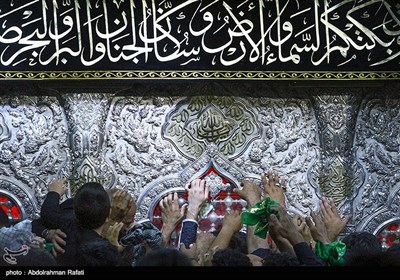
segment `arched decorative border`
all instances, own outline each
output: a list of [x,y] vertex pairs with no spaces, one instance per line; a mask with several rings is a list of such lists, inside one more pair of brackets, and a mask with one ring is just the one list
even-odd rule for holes
[[391,192],[387,201],[385,205],[379,209],[372,215],[367,218],[363,223],[360,223],[360,226],[356,229],[359,231],[366,231],[374,234],[381,229],[382,225],[395,219],[400,219],[400,212],[399,214],[400,208],[400,186],[399,186]]
[[21,211],[22,219],[28,218],[33,219],[38,218],[38,210],[34,201],[34,199],[30,194],[25,192],[23,188],[18,185],[18,183],[11,180],[0,175],[0,193],[3,193],[11,198],[17,204]]
[[387,226],[391,223],[395,222],[400,221],[400,215],[399,217],[395,217],[391,219],[387,220],[378,226],[373,233],[375,235],[376,235]]

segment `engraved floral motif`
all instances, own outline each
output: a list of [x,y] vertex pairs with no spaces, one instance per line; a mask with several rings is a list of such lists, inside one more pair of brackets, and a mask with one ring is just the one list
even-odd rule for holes
[[[34,209],[40,206],[47,192],[47,186],[48,182],[58,176],[58,170],[67,163],[69,153],[67,144],[65,119],[57,99],[53,97],[21,96],[10,97],[4,96],[1,97],[0,115],[0,175],[11,180],[15,180],[20,188],[26,188],[26,193],[23,197],[22,202],[24,206],[31,210],[25,211],[27,216],[33,218],[36,214]],[[28,194],[35,198],[26,200]],[[9,186],[6,188],[16,190],[18,188]],[[28,207],[27,203],[33,204]]]

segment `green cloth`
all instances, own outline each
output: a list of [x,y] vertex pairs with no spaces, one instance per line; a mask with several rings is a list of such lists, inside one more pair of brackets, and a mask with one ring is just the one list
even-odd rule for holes
[[279,203],[270,199],[271,198],[267,197],[265,199],[257,203],[251,208],[242,212],[241,217],[242,224],[246,224],[251,226],[256,225],[254,234],[264,239],[266,238],[268,231],[268,218],[270,214],[279,215],[276,211],[271,210],[271,206],[279,206]]
[[344,261],[343,257],[346,251],[346,246],[343,242],[339,241],[335,241],[329,244],[325,244],[319,241],[316,242],[315,251],[316,255],[319,257],[329,265],[340,265],[344,263]]

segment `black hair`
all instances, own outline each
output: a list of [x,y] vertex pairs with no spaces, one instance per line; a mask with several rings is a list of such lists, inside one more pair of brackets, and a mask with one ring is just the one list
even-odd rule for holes
[[353,232],[343,238],[342,242],[346,244],[346,252],[343,259],[347,260],[351,255],[366,255],[378,253],[382,252],[382,248],[381,244],[375,235],[368,232]]
[[218,250],[214,255],[212,261],[212,266],[237,266],[235,267],[244,266],[252,266],[252,264],[249,257],[245,254],[239,251],[234,249],[226,248],[227,249]]
[[98,228],[104,224],[106,220],[109,215],[110,209],[110,200],[108,195],[101,184],[96,182],[90,182],[84,184],[76,193],[73,203],[74,211],[76,217],[81,227],[90,229],[94,229]]
[[159,249],[151,250],[143,257],[136,263],[136,266],[162,266],[166,267],[181,266],[193,266],[189,257],[179,251],[175,249],[169,248],[161,248]]
[[364,251],[359,253],[351,253],[347,258],[345,264],[347,266],[354,266],[377,267],[400,267],[400,260],[399,256],[393,253],[389,252],[381,252],[383,251],[368,252]]
[[276,266],[286,266],[284,267],[291,266],[300,266],[301,264],[297,257],[287,252],[274,252],[270,251],[267,255],[262,262],[264,267],[265,266],[269,267]]

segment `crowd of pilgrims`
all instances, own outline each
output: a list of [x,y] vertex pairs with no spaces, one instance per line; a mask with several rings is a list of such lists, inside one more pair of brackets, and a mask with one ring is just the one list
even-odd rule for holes
[[[28,219],[12,224],[5,212],[0,210],[0,250],[2,254],[0,261],[1,266],[80,266],[84,267],[105,266],[297,266],[400,266],[400,249],[398,243],[384,250],[376,236],[368,232],[342,233],[352,216],[342,217],[333,201],[326,198],[321,199],[317,212],[310,211],[309,216],[305,217],[287,211],[285,201],[285,182],[277,172],[269,171],[267,175],[261,174],[261,187],[248,180],[243,180],[240,187],[231,190],[247,202],[247,207],[244,211],[234,209],[226,211],[219,232],[200,232],[198,223],[202,206],[210,199],[209,188],[204,179],[195,179],[186,186],[187,198],[184,204],[180,206],[178,193],[170,193],[160,200],[162,227],[158,228],[149,220],[141,222],[135,221],[136,204],[129,192],[118,188],[106,189],[98,182],[89,182],[82,185],[71,199],[61,200],[67,190],[65,179],[56,180],[48,185],[48,192],[40,210],[40,218],[32,221]],[[179,229],[178,242],[171,242],[171,235]]]

